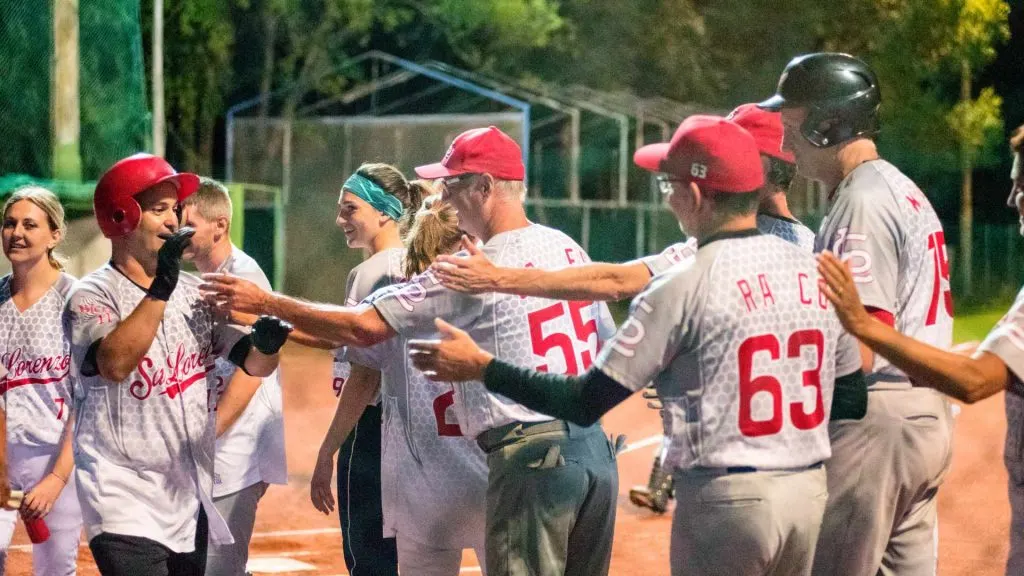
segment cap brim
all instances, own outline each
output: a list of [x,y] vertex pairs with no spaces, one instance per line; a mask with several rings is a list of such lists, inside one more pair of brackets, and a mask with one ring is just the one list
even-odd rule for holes
[[441,163],[435,163],[413,168],[415,172],[420,178],[429,179],[436,179],[459,175],[465,172],[463,171],[454,171],[447,168]]
[[633,160],[636,165],[647,170],[660,173],[662,162],[667,158],[670,146],[670,143],[658,143],[644,146],[635,151]]
[[166,177],[153,184],[153,186],[166,182],[170,182],[176,185],[178,201],[182,201],[196,192],[200,185],[200,179],[196,174],[188,173],[177,173]]
[[771,97],[757,104],[758,108],[773,112],[777,112],[782,110],[786,103],[785,99],[780,94],[776,94]]

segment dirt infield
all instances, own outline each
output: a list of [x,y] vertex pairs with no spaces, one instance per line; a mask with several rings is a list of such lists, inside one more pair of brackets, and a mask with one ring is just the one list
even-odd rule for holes
[[[335,404],[330,385],[331,361],[327,354],[289,345],[284,356],[285,419],[288,448],[289,485],[271,487],[260,506],[251,551],[252,560],[267,562],[277,559],[301,562],[315,569],[275,574],[345,574],[337,514],[327,517],[315,511],[308,500],[308,481],[322,435],[329,424]],[[940,495],[940,574],[944,576],[962,575],[980,576],[1002,574],[1007,551],[1009,512],[1006,495],[1006,474],[1001,459],[1005,423],[1001,396],[964,409],[958,419],[953,468]],[[626,496],[631,485],[646,482],[652,458],[659,445],[654,440],[661,428],[656,414],[645,407],[642,398],[635,396],[609,414],[604,423],[609,433],[626,434],[635,447],[620,456],[620,494],[611,574],[618,576],[667,576],[670,516],[658,517],[632,507]],[[26,535],[19,524],[9,556],[8,575],[30,574],[30,552]],[[79,574],[93,575],[98,573],[85,545],[80,549]],[[473,553],[467,552],[463,574],[479,573]]]

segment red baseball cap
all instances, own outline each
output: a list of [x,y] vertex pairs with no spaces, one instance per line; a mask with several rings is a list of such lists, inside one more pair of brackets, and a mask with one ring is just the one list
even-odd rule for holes
[[521,181],[525,179],[525,170],[520,146],[510,137],[494,126],[467,130],[455,138],[441,162],[418,167],[414,170],[419,177],[427,179],[436,179],[468,173],[487,173],[500,180]]
[[734,122],[718,116],[696,115],[687,118],[677,129],[670,142],[644,146],[635,152],[634,161],[637,165],[651,171],[668,173],[718,192],[743,193],[755,191],[764,185],[765,179],[757,144],[751,134]]
[[784,131],[780,112],[774,112],[759,108],[756,103],[749,103],[738,106],[726,117],[750,132],[758,146],[760,152],[791,164],[795,162],[795,156],[790,152],[782,149],[782,144]]

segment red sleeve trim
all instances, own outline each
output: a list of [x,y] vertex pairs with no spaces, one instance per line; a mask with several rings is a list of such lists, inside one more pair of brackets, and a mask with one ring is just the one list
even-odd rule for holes
[[878,308],[867,306],[866,309],[871,316],[891,327],[895,327],[895,321],[894,316],[891,312]]

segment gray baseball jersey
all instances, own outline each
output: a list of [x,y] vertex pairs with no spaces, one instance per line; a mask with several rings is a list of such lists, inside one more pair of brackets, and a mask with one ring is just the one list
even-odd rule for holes
[[[557,373],[578,374],[589,368],[597,354],[599,343],[614,332],[614,324],[605,304],[590,302],[570,302],[502,294],[466,295],[445,288],[429,271],[414,278],[397,290],[385,291],[372,303],[390,326],[401,335],[408,338],[435,337],[434,319],[440,317],[468,332],[482,348],[511,363]],[[515,268],[532,267],[550,269],[585,264],[589,258],[580,246],[564,233],[541,225],[532,224],[526,227],[498,234],[485,243],[482,250],[496,265]],[[548,421],[550,417],[530,410],[502,396],[489,393],[480,381],[455,384],[453,410],[463,433],[474,438],[483,431],[516,421],[525,422]]]
[[639,390],[653,380],[664,407],[662,414],[666,435],[671,437],[665,466],[671,468],[750,466],[767,469],[797,468],[822,461],[831,455],[827,426],[835,378],[855,372],[861,364],[857,344],[843,329],[819,287],[814,255],[779,238],[752,231],[705,241],[694,259],[656,277],[632,303],[629,317],[596,360],[597,367],[630,390]]
[[0,404],[5,412],[8,444],[30,446],[54,446],[60,443],[72,406],[74,389],[68,340],[63,337],[61,317],[67,295],[76,280],[71,275],[61,274],[53,286],[36,302],[24,311],[19,310],[11,297],[10,274],[0,279],[0,336],[0,362],[8,374],[0,382]]
[[[284,426],[282,408],[282,393],[277,370],[271,375],[265,378],[236,422],[216,440],[213,496],[218,497],[228,495],[261,481],[271,484],[287,484],[287,469],[284,440]],[[236,247],[232,247],[232,252],[218,270],[250,280],[266,291],[272,291],[269,281],[254,259]],[[211,377],[216,387],[210,390],[209,410],[215,413],[221,395],[238,368],[225,358],[217,358]]]
[[487,466],[484,454],[473,439],[464,435],[454,416],[454,390],[451,384],[438,384],[430,381],[412,365],[408,358],[406,337],[397,336],[370,348],[349,347],[347,357],[349,361],[382,371],[383,425],[382,454],[382,499],[385,537],[399,537],[440,549],[463,550],[479,543],[484,528],[487,481]]
[[80,280],[69,294],[64,321],[70,340],[73,373],[80,378],[82,393],[76,400],[76,432],[74,448],[79,497],[89,540],[102,532],[146,537],[180,553],[194,550],[196,523],[201,503],[208,517],[211,539],[231,542],[230,532],[212,504],[214,449],[214,429],[209,423],[208,401],[215,358],[226,355],[243,334],[237,327],[216,321],[213,311],[203,301],[198,290],[199,278],[183,272],[169,301],[155,339],[137,367],[121,382],[111,382],[98,375],[87,376],[81,373],[89,349],[132,313],[146,293],[109,263]]
[[[815,251],[828,249],[842,259],[849,261],[864,306],[885,311],[894,316],[896,329],[906,335],[943,349],[951,347],[953,307],[949,276],[949,266],[942,226],[929,201],[914,183],[890,163],[880,159],[860,164],[840,183],[832,199],[832,204],[816,239]],[[907,376],[879,355],[875,355],[872,372],[866,375],[869,386],[876,388],[906,388],[911,386]]]
[[815,234],[812,230],[799,221],[765,214],[757,214],[757,227],[762,233],[777,236],[809,251],[814,251]]
[[[352,269],[347,276],[345,306],[354,306],[378,289],[404,280],[402,264],[405,252],[403,248],[392,248],[377,252]],[[340,347],[334,351],[333,375],[332,388],[335,396],[340,396],[343,387],[351,373],[350,363],[344,359],[345,349]],[[371,404],[378,404],[380,400],[379,393]]]

